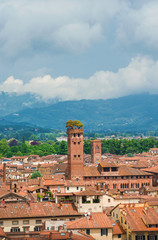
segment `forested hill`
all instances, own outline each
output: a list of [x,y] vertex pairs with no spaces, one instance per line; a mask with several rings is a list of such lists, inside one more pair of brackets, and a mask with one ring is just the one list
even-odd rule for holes
[[119,98],[115,99],[103,100],[88,100],[72,101],[58,102],[48,107],[27,109],[9,115],[4,118],[5,121],[17,123],[23,122],[43,127],[46,127],[56,129],[65,129],[65,124],[67,120],[72,119],[77,119],[81,121],[84,125],[86,131],[96,131],[103,130],[105,131],[109,129],[116,131],[116,130],[121,131],[133,130],[135,131],[158,130],[158,95],[140,94],[142,95],[133,95]]

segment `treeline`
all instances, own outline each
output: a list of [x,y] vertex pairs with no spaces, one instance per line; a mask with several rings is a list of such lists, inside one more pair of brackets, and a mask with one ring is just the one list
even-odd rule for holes
[[66,136],[66,133],[59,130],[55,130],[42,128],[37,127],[21,126],[11,126],[13,127],[7,126],[0,126],[0,140],[2,139],[6,139],[8,140],[12,138],[14,138],[18,140],[18,141],[22,141],[23,137],[25,137],[25,140],[29,141],[30,140],[41,141],[45,142],[49,140],[51,140],[55,141],[57,139],[55,138],[65,134]]
[[[131,155],[135,153],[140,153],[149,151],[150,148],[154,148],[154,147],[158,148],[158,141],[156,138],[152,137],[145,139],[133,139],[129,140],[127,139],[123,139],[117,140],[119,139],[102,140],[102,154],[107,153],[115,154],[118,155],[122,155],[127,154]],[[89,140],[85,140],[84,143],[84,153],[89,154],[90,154],[91,150],[91,141]]]
[[[13,156],[22,156],[36,154],[40,156],[44,156],[52,154],[66,155],[67,153],[67,143],[64,141],[59,142],[57,141],[49,140],[45,142],[39,142],[39,145],[30,145],[28,141],[23,140],[23,142],[19,142],[16,144],[11,144],[5,139],[1,139],[0,142],[0,157],[5,157],[9,158]],[[130,140],[126,139],[118,140],[117,139],[105,140],[102,141],[102,154],[107,153],[115,154],[120,155],[128,154],[131,155],[135,153],[141,153],[145,151],[149,151],[149,149],[154,147],[158,148],[158,142],[156,138],[152,137],[151,137],[147,139],[139,139],[141,140],[134,139]],[[89,140],[85,140],[84,143],[84,153],[86,154],[90,154],[91,152],[91,141]]]
[[6,139],[2,139],[1,141],[0,139],[0,157],[5,157],[9,158],[13,156],[25,156],[35,154],[35,155],[44,156],[52,154],[59,154],[63,155],[67,154],[67,144],[65,141],[57,142],[50,140],[46,142],[39,142],[39,145],[30,145],[28,141],[22,142],[18,142],[18,144],[14,146],[9,146],[9,144],[7,140]]
[[[47,129],[38,127],[34,127],[19,125],[15,126],[0,126],[0,140],[5,139],[10,140],[8,139],[14,138],[18,140],[18,141],[22,141],[24,137],[26,141],[30,141],[30,140],[46,142],[50,140],[56,141],[56,138],[62,135],[66,136],[66,131],[62,131],[58,129],[55,130],[51,129]],[[84,136],[89,138],[87,139],[99,138],[103,138],[106,136],[124,137],[141,136],[141,137],[145,136],[149,137],[152,136],[158,136],[158,131],[146,131],[142,132],[132,131],[123,132],[108,130],[110,131],[102,131],[94,132],[96,131],[90,132],[85,130],[84,132]]]

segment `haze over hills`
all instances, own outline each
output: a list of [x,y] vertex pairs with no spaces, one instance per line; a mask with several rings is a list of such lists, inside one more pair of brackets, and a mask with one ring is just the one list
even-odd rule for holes
[[[23,123],[48,128],[65,130],[65,122],[70,119],[77,119],[81,121],[84,125],[86,130],[96,131],[103,130],[105,131],[109,129],[116,131],[125,131],[129,130],[132,131],[137,131],[158,130],[158,95],[141,94],[139,95],[133,95],[119,98],[115,99],[103,100],[89,100],[71,101],[57,102],[49,106],[41,107],[39,103],[35,104],[36,108],[30,107],[32,108],[26,108],[20,111],[16,111],[2,118],[1,122],[5,123],[12,122],[12,124]],[[41,105],[45,103],[41,103]]]
[[57,101],[54,99],[43,101],[43,99],[41,97],[34,94],[27,93],[25,94],[18,95],[15,93],[7,93],[2,91],[1,93],[0,91],[0,117],[7,115],[14,112],[22,110],[28,108],[32,108],[45,107]]

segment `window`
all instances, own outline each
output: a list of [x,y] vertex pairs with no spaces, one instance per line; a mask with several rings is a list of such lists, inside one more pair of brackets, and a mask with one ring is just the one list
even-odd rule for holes
[[76,155],[73,156],[76,158]]
[[11,230],[9,231],[14,232],[20,232],[20,228],[11,228]]
[[90,229],[86,229],[86,234],[89,235],[90,235]]
[[106,235],[107,237],[108,233],[108,229],[107,228],[103,228],[102,230],[101,228],[101,236]]
[[148,240],[156,240],[157,239],[155,235],[153,234],[149,235],[148,236]]
[[108,199],[108,202],[110,202],[110,199]]
[[41,224],[42,222],[42,220],[36,220],[36,224]]
[[80,155],[77,156],[80,157]]
[[69,190],[69,187],[67,187],[67,190]]
[[137,235],[135,238],[135,240],[145,240],[145,236],[143,235]]
[[24,229],[23,230],[24,232],[29,231],[29,227],[27,226],[22,228]]
[[0,221],[0,226],[4,225],[3,224],[3,221]]
[[43,226],[35,226],[34,229],[34,231],[41,231],[42,227]]
[[118,234],[118,238],[121,238],[121,234]]
[[12,221],[12,225],[18,225],[19,222],[17,221]]
[[76,219],[74,218],[70,218],[70,221],[74,221]]
[[80,142],[78,142],[78,145],[80,145]]
[[29,224],[29,220],[23,220],[23,224]]
[[74,145],[76,145],[76,142],[74,142]]
[[76,187],[77,191],[79,188],[80,187]]

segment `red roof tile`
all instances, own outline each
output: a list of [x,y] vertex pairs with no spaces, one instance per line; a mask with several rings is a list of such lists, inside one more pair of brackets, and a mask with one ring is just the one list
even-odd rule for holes
[[82,218],[69,222],[66,223],[67,227],[67,229],[85,229],[90,228],[88,229],[97,228],[112,228],[112,224],[110,219],[108,218],[106,214],[102,213],[91,213],[91,215],[86,217]]

